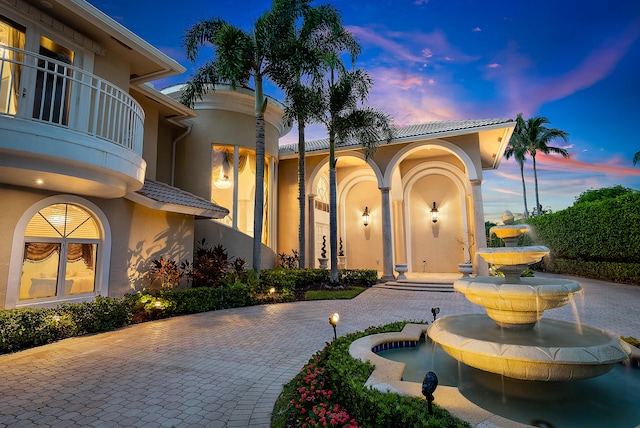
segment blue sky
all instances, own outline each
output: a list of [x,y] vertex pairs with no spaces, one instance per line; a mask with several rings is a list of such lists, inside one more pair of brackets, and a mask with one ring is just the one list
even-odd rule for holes
[[[569,132],[569,143],[557,142],[571,153],[570,159],[538,155],[538,166],[541,204],[556,211],[570,206],[579,194],[588,189],[618,185],[640,189],[640,167],[632,164],[633,155],[640,147],[636,125],[640,119],[640,2],[633,0],[538,0],[534,1],[470,0],[335,0],[327,2],[341,10],[344,22],[361,42],[363,52],[356,65],[367,70],[375,81],[369,103],[393,115],[396,125],[416,124],[437,120],[490,118],[515,118],[519,112],[526,117],[542,115],[551,120],[551,125]],[[196,67],[187,61],[181,42],[184,31],[201,18],[219,17],[248,30],[258,16],[271,5],[271,1],[182,0],[177,8],[175,2],[142,0],[89,0],[92,4],[188,68],[184,75],[155,82],[157,89],[187,80]],[[522,213],[523,207],[521,182],[517,163],[503,159],[499,170],[484,172],[483,195],[487,219],[496,220],[505,209]],[[525,167],[529,208],[535,206],[531,161]],[[324,137],[321,127],[310,129],[307,139]],[[297,136],[292,131],[282,141],[295,143]],[[280,91],[271,87],[266,90],[277,98],[282,98]]]

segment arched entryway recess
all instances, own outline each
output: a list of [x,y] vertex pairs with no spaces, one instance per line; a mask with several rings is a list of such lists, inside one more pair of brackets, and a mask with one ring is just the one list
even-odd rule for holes
[[[480,183],[480,175],[468,154],[459,147],[444,140],[432,140],[427,142],[417,142],[405,146],[392,157],[384,176],[383,185],[390,188],[394,263],[407,263],[410,272],[439,273],[457,272],[457,264],[467,261],[466,251],[470,248],[474,251],[475,239],[475,231],[484,220],[475,218],[474,206],[482,204],[480,192],[475,192],[473,183]],[[435,202],[438,213],[438,222],[432,222],[430,213]]]
[[5,308],[54,306],[62,302],[75,302],[91,300],[97,295],[108,295],[108,280],[111,248],[111,232],[107,218],[99,207],[85,199],[74,195],[57,195],[40,200],[27,209],[18,222],[14,231],[10,261],[8,287],[6,295]]
[[[382,173],[375,163],[365,161],[364,154],[353,151],[347,151],[337,154],[337,187],[336,196],[337,208],[338,254],[343,256],[344,266],[348,268],[374,269],[382,270],[383,249],[382,244],[382,213],[379,186],[382,180]],[[329,193],[328,157],[316,165],[309,178],[308,207],[308,265],[317,267],[321,253],[323,236],[326,237],[326,257],[330,259],[329,230]],[[369,213],[369,221],[367,226],[364,225],[363,214],[366,207]],[[340,239],[342,243],[342,254],[340,250]]]

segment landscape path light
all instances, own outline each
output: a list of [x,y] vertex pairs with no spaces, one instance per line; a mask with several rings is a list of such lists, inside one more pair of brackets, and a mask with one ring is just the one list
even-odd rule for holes
[[333,327],[334,335],[334,339],[337,339],[337,332],[336,328],[337,324],[339,321],[339,314],[336,312],[329,317],[329,322],[332,327]]

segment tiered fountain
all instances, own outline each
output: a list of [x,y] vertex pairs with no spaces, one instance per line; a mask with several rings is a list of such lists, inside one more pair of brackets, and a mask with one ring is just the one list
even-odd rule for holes
[[454,282],[454,288],[464,294],[469,301],[485,307],[487,314],[472,314],[448,316],[434,321],[428,332],[429,337],[457,360],[471,367],[517,379],[550,381],[583,379],[598,376],[611,370],[615,364],[628,358],[631,348],[618,338],[598,329],[558,320],[542,319],[543,311],[565,306],[581,288],[577,282],[569,280],[529,278],[520,278],[521,273],[530,265],[541,260],[549,251],[546,247],[540,246],[517,247],[518,238],[529,230],[529,225],[513,225],[513,216],[507,211],[503,217],[504,226],[495,226],[490,230],[505,242],[506,247],[478,249],[477,253],[486,261],[504,272],[505,277],[464,277]]

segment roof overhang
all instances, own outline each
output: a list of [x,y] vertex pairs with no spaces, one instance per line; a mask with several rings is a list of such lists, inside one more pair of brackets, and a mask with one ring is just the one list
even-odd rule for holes
[[34,8],[50,17],[90,38],[106,50],[126,59],[131,65],[130,75],[132,83],[141,83],[183,73],[186,69],[177,62],[89,3],[84,0],[46,0],[46,8],[40,0],[0,0],[1,1],[12,5],[17,2],[17,7],[30,13],[29,8]]
[[229,214],[229,210],[183,190],[163,183],[151,180],[146,180],[143,188],[137,191],[127,193],[125,198],[148,208],[155,210],[175,213],[193,216],[198,219],[217,219],[222,218]]
[[[396,129],[396,137],[388,145],[398,145],[421,141],[425,141],[468,135],[477,134],[479,145],[482,169],[497,169],[515,127],[515,121],[508,119],[482,119],[480,120],[468,120],[437,122],[401,127]],[[329,142],[328,138],[306,142],[306,155],[322,155],[327,153],[329,149]],[[284,160],[298,157],[297,143],[280,146],[279,158]],[[359,144],[355,142],[347,142],[336,145],[336,152],[348,150],[356,150],[360,148]]]

